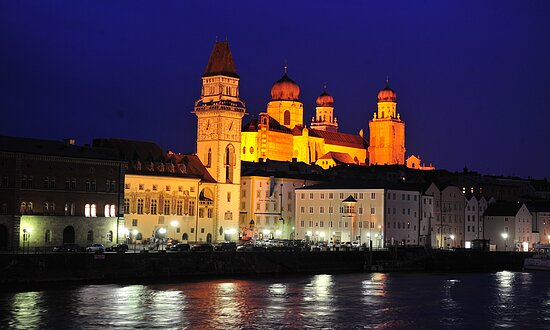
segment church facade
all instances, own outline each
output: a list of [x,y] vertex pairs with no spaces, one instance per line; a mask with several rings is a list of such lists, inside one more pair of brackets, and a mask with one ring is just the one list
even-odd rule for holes
[[354,164],[367,164],[367,141],[363,135],[363,130],[356,135],[338,132],[339,126],[334,111],[334,98],[327,93],[326,88],[316,101],[316,114],[313,118],[309,127],[304,126],[304,107],[299,98],[301,87],[288,76],[285,66],[284,76],[272,85],[271,92],[271,99],[267,106],[266,112],[260,113],[258,117],[253,119],[244,125],[241,137],[241,160],[255,162],[265,159],[284,161],[290,161],[294,160],[310,164],[314,163],[324,168],[328,168],[341,163]]

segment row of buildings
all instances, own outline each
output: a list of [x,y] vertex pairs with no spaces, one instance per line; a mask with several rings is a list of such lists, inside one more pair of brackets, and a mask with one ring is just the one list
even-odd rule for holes
[[325,90],[317,99],[316,115],[307,128],[303,120],[303,105],[299,99],[300,88],[286,73],[273,85],[267,110],[243,125],[246,107],[239,94],[239,77],[227,42],[216,42],[202,78],[202,92],[194,107],[197,124],[196,153],[183,154],[162,150],[156,143],[118,139],[95,139],[91,145],[77,146],[74,140],[54,141],[7,137],[0,137],[0,249],[43,247],[75,242],[82,244],[97,242],[107,244],[123,241],[146,243],[168,237],[191,242],[214,242],[227,240],[279,238],[334,242],[356,241],[382,247],[389,245],[418,245],[438,247],[469,247],[475,239],[491,239],[497,249],[503,249],[501,235],[507,233],[504,245],[519,249],[537,242],[547,242],[548,205],[534,200],[550,200],[548,181],[483,176],[466,170],[462,173],[448,173],[423,164],[413,154],[405,160],[405,124],[396,110],[396,93],[387,85],[378,92],[378,109],[369,123],[369,136],[341,133],[334,109],[334,99]]

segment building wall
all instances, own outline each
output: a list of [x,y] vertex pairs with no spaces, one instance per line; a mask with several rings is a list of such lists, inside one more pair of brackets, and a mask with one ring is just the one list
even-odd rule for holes
[[[281,101],[270,101],[267,106],[267,111],[268,115],[277,120],[280,124],[285,126],[290,129],[294,128],[296,126],[303,126],[303,103],[296,101],[287,101],[283,100]],[[290,122],[286,125],[284,119],[284,114],[286,111],[290,111]]]
[[434,237],[434,207],[434,200],[433,196],[421,195],[422,201],[420,207],[419,241],[419,245],[426,246],[432,246],[432,237]]
[[[504,216],[484,216],[484,225],[485,239],[489,239],[491,245],[495,245],[496,251],[517,251],[521,250],[523,246],[523,242],[526,242],[528,246],[532,247],[533,243],[532,236],[532,217],[524,204],[517,213]],[[503,239],[502,233],[507,233],[508,235],[507,239]]]
[[431,184],[426,191],[426,195],[433,196],[434,200],[434,206],[435,222],[432,223],[435,228],[435,235],[432,235],[432,246],[441,248],[460,247],[465,247],[464,232],[464,215],[465,200],[463,195],[459,188],[455,186],[447,186],[441,192],[435,184]]
[[421,196],[419,192],[409,191],[386,190],[386,215],[385,219],[386,227],[386,241],[391,245],[419,245],[419,233],[420,210]]
[[370,140],[368,151],[370,165],[385,165],[398,164],[402,165],[405,161],[404,157],[405,151],[405,123],[398,119],[388,119],[390,118],[378,119],[374,118],[369,122]]
[[[117,227],[124,223],[124,219],[120,208],[122,201],[122,189],[124,170],[122,162],[108,160],[5,152],[0,152],[0,213],[4,214],[0,219],[0,223],[3,227],[2,232],[7,232],[7,243],[1,242],[0,249],[17,249],[21,247],[24,239],[27,247],[49,247],[63,237],[61,228],[73,226],[75,230],[76,243],[84,245],[90,242],[81,239],[86,236],[89,229],[99,234],[98,239],[105,236],[108,228],[115,234],[111,241],[117,242]],[[52,232],[52,242],[44,242],[45,229]],[[107,204],[109,211],[106,218],[104,210]],[[94,207],[96,211],[94,216],[85,209],[91,211]],[[108,219],[104,221],[95,221],[96,218]],[[26,240],[30,231],[30,241]],[[78,148],[75,146],[67,146],[67,148]],[[86,155],[87,148],[82,155]],[[5,240],[0,236],[0,241]]]
[[543,244],[550,244],[550,212],[531,212],[532,219],[533,225],[533,231],[539,234],[539,238],[538,241]]
[[[199,179],[176,177],[133,174],[127,174],[125,184],[125,213],[126,227],[130,233],[132,240],[137,239],[134,230],[141,234],[141,241],[143,242],[155,237],[155,233],[160,239],[159,229],[164,227],[167,231],[163,238],[175,238],[181,241],[186,233],[189,241],[195,241],[195,230],[204,227],[202,222],[196,227],[198,216],[198,192]],[[140,201],[144,203],[140,213],[138,207]],[[198,236],[206,241],[206,233]],[[165,212],[165,207],[169,206],[168,213]],[[174,226],[170,225],[173,221],[178,223]],[[152,204],[157,206],[152,208]]]

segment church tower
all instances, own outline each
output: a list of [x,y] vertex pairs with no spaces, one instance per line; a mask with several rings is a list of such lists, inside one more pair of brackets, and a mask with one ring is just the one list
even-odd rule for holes
[[298,84],[288,77],[287,72],[287,68],[285,65],[283,77],[273,84],[271,91],[271,100],[268,104],[267,109],[267,114],[276,120],[282,125],[292,130],[296,126],[303,126],[303,105],[299,100],[300,89]]
[[333,132],[338,132],[338,126],[337,119],[334,115],[334,98],[327,93],[325,84],[323,93],[316,99],[316,116],[312,118],[311,127],[315,129]]
[[[217,240],[223,239],[222,233],[228,229],[238,230],[240,179],[241,164],[240,159],[241,131],[242,119],[246,111],[244,102],[239,99],[239,78],[227,40],[215,43],[215,44],[202,78],[202,89],[201,98],[195,102],[194,112],[198,119],[197,132],[197,155],[205,166],[212,177],[216,180],[215,205],[214,217],[216,232]],[[238,239],[238,235],[232,234],[231,240]]]
[[391,89],[386,80],[386,86],[378,92],[378,111],[374,115],[373,119],[369,121],[370,137],[370,142],[368,150],[369,158],[369,165],[390,165],[397,164],[404,165],[405,143],[405,123],[401,120],[400,115],[396,111],[396,93]]

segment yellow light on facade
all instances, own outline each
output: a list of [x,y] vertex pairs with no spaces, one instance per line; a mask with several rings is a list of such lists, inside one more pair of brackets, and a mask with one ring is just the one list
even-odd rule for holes
[[267,235],[271,233],[272,232],[268,229],[264,229],[263,232],[264,235]]
[[136,236],[138,235],[139,231],[136,229],[135,228],[132,232],[133,235]]
[[310,231],[308,231],[306,232],[307,236],[311,236],[312,234],[312,232]]
[[166,232],[166,228],[162,227],[163,228],[160,228],[158,232],[159,232],[159,233],[164,235]]
[[179,224],[180,223],[176,220],[172,220],[174,221],[171,221],[170,225],[173,227],[177,227]]
[[277,230],[276,229],[275,234],[279,236],[280,234],[281,236],[282,232],[281,230]]
[[236,232],[237,232],[235,228],[230,228],[226,230],[226,234],[231,235],[236,234]]

